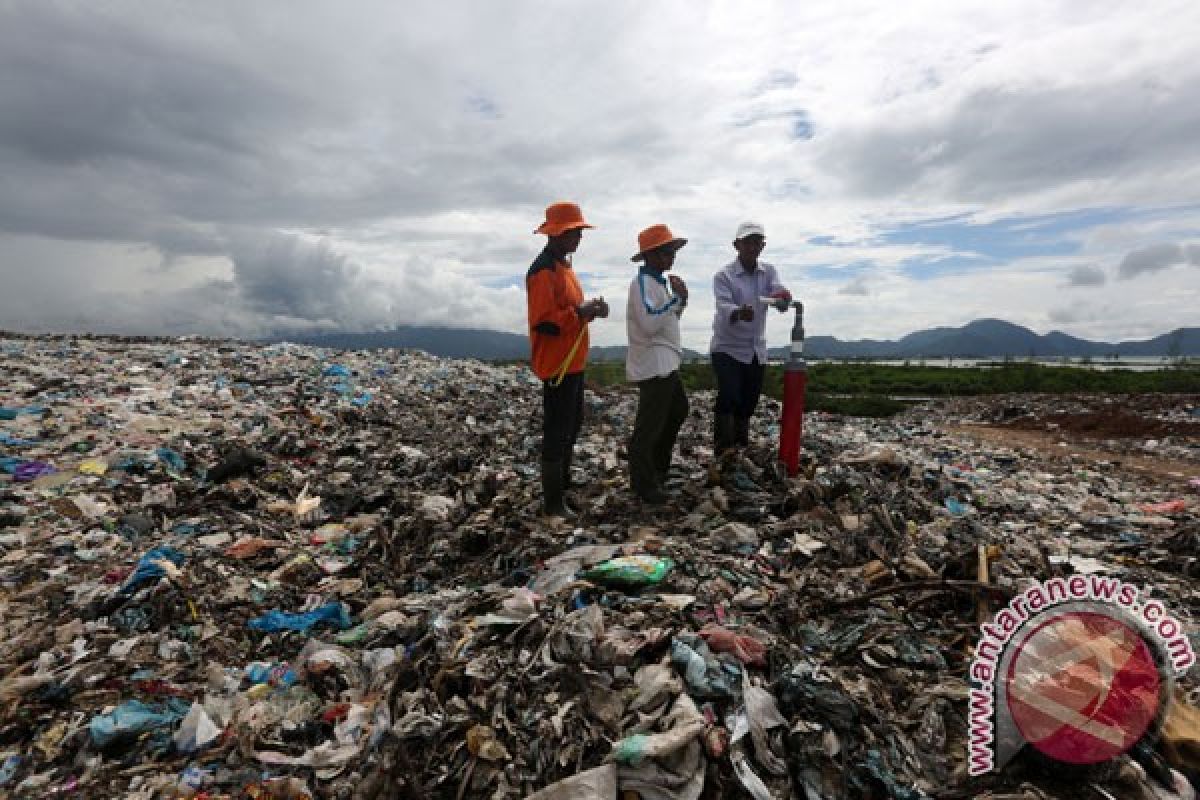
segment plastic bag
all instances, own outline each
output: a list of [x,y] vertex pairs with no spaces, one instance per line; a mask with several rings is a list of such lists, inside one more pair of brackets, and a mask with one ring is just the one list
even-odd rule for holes
[[747,635],[741,634],[711,623],[702,628],[699,633],[714,651],[732,654],[744,664],[756,666],[766,666],[766,657],[767,645]]
[[182,753],[192,753],[206,747],[218,738],[222,732],[211,719],[201,704],[193,703],[174,737],[176,748]]
[[183,472],[186,468],[186,463],[182,456],[177,452],[169,448],[161,447],[156,450],[157,457],[166,464],[171,471],[178,472]]
[[670,559],[647,555],[635,555],[615,558],[598,565],[581,573],[584,578],[605,584],[620,586],[636,587],[656,584],[661,582],[675,565]]
[[165,705],[160,706],[150,705],[137,700],[131,700],[121,704],[111,712],[93,717],[89,724],[89,733],[94,744],[100,748],[106,748],[127,737],[133,737],[145,732],[172,725],[184,717],[189,709],[187,702],[172,697]]
[[183,565],[186,559],[185,554],[171,547],[163,546],[152,549],[143,555],[126,583],[118,592],[118,596],[125,597],[131,595],[144,585],[157,580],[168,574],[168,568],[164,565],[168,563],[177,568]]
[[714,656],[704,641],[694,634],[680,634],[671,641],[670,658],[676,669],[683,673],[689,693],[701,697],[735,697],[740,691],[742,669],[729,655],[723,660]]
[[302,613],[292,613],[275,610],[271,611],[247,623],[251,629],[268,633],[289,630],[307,632],[315,626],[322,623],[339,630],[350,628],[353,624],[347,611],[341,603],[329,603],[311,611]]

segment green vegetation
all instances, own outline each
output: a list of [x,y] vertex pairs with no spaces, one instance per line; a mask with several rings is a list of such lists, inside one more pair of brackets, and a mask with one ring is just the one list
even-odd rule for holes
[[[860,416],[884,417],[896,413],[911,403],[903,398],[1019,393],[1200,393],[1200,368],[1190,366],[1152,371],[1110,370],[1104,371],[1073,367],[1046,366],[1029,363],[1015,363],[985,368],[966,368],[882,365],[861,363],[822,364],[809,366],[806,405],[809,409]],[[707,363],[684,363],[681,372],[687,390],[715,389],[715,379]],[[624,363],[589,363],[587,374],[588,380],[603,386],[625,383]],[[782,400],[783,367],[772,365],[767,371],[764,394]]]

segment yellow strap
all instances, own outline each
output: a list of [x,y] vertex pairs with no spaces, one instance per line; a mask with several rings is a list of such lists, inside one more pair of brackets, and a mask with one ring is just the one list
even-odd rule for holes
[[584,322],[571,348],[566,357],[558,369],[557,374],[551,385],[556,387],[560,385],[565,376],[567,369],[574,358],[587,327]]

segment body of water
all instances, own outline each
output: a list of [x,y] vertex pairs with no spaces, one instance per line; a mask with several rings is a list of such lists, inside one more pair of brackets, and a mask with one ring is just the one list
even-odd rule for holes
[[1054,367],[1071,367],[1095,370],[1114,370],[1151,371],[1176,368],[1181,365],[1200,369],[1200,359],[1179,359],[1168,357],[1125,356],[1113,358],[1025,358],[1008,360],[993,358],[936,358],[914,359],[809,359],[809,363],[860,363],[899,366],[959,367],[963,368],[974,367],[990,368],[1031,364]]

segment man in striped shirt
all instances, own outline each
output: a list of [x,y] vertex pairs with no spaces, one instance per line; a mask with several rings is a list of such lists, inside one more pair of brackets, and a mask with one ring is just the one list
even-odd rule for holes
[[663,491],[676,439],[689,409],[679,370],[681,359],[680,318],[687,304],[688,288],[678,275],[664,276],[673,266],[676,251],[685,245],[688,240],[674,236],[665,224],[650,226],[638,235],[639,251],[631,260],[644,264],[630,284],[626,317],[628,344],[626,360],[627,379],[638,387],[639,396],[635,425],[628,447],[629,471],[632,491],[645,503],[655,505],[665,502],[667,498]]

